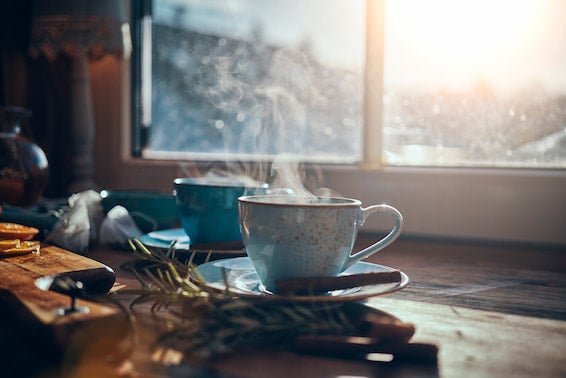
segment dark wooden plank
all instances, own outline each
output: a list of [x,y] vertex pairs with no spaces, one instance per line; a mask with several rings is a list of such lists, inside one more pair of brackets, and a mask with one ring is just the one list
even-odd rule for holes
[[390,247],[367,260],[399,269],[408,274],[411,281],[407,288],[390,296],[394,298],[503,312],[512,314],[543,317],[560,320],[566,320],[566,276],[566,250],[544,247],[485,245],[407,241],[398,241]]
[[440,376],[453,377],[469,376],[486,377],[560,377],[566,375],[566,367],[564,355],[566,348],[566,322],[562,321],[537,317],[512,315],[499,311],[488,311],[469,308],[390,298],[375,298],[370,301],[370,305],[393,314],[403,321],[415,324],[416,332],[413,342],[435,343],[439,348],[439,364]]

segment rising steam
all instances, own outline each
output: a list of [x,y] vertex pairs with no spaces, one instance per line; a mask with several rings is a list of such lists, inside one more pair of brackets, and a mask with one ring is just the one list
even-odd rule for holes
[[[227,151],[234,151],[235,145],[240,156],[239,161],[226,160],[227,171],[220,176],[269,183],[271,192],[285,193],[311,197],[316,197],[304,185],[306,177],[299,158],[308,146],[304,146],[308,129],[306,111],[307,107],[325,101],[324,96],[316,90],[317,86],[313,85],[312,62],[300,50],[284,49],[264,54],[271,59],[256,67],[241,67],[239,56],[250,53],[245,49],[239,49],[229,56],[219,54],[214,58],[217,81],[216,85],[210,86],[207,92],[208,99],[215,107],[221,120],[219,124]],[[314,179],[310,178],[311,184],[320,184],[322,177],[319,170],[314,169]],[[331,191],[327,189],[317,189],[316,195],[331,195]],[[249,70],[267,70],[261,75]],[[218,176],[218,171],[211,174]]]

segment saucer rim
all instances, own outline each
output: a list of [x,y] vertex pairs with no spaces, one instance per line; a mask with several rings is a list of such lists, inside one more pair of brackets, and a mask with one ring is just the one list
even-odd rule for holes
[[160,235],[165,235],[169,234],[168,238],[170,238],[174,236],[177,237],[185,237],[190,243],[190,238],[186,233],[182,227],[172,227],[174,228],[161,229],[149,232],[144,235],[146,235],[151,238],[157,240],[164,241],[168,241],[167,237],[159,236]]
[[[211,254],[211,256],[217,256],[212,260],[231,258],[244,257],[245,252],[241,249],[235,249],[225,248],[217,249],[211,245],[204,245],[194,244],[191,242],[189,236],[189,241],[185,243],[176,244],[176,251],[182,253],[194,253],[198,255],[206,255]],[[174,227],[172,228],[164,229],[155,231],[141,235],[138,239],[140,242],[148,247],[166,251],[169,247],[171,242],[166,242],[166,241],[151,237],[149,234],[157,232],[169,232],[177,230],[184,230],[180,227]]]
[[[153,248],[168,249],[171,242],[167,242],[163,240],[152,237],[150,234],[154,233],[163,232],[170,232],[174,230],[182,230],[182,228],[176,227],[166,229],[153,231],[142,235],[138,238],[140,242],[149,247]],[[180,251],[189,251],[191,246],[190,237],[188,242],[179,244],[181,245],[176,245],[176,249]]]
[[[342,302],[357,301],[373,297],[387,295],[403,289],[408,286],[410,279],[406,273],[399,271],[401,275],[401,281],[394,287],[379,291],[375,290],[376,287],[383,286],[384,284],[371,285],[363,286],[357,291],[350,294],[333,296],[325,295],[288,295],[272,294],[261,291],[249,291],[238,288],[230,288],[230,293],[236,296],[255,299],[284,301],[301,302],[309,301],[324,302]],[[242,270],[238,277],[245,274],[249,274],[253,267],[251,260],[248,256],[227,258],[221,260],[211,261],[197,266],[196,269],[199,275],[203,277],[202,269],[210,269],[219,270],[220,268],[214,265],[221,261],[225,264],[235,264],[243,260],[247,260],[245,263],[249,265],[249,269]],[[203,282],[206,287],[220,292],[226,291],[227,287],[221,281]],[[359,261],[351,266],[361,264],[385,270],[395,269],[387,266],[364,261]],[[191,279],[196,280],[193,274],[191,274]],[[367,288],[374,288],[373,291]],[[258,283],[259,285],[259,278],[257,278]]]

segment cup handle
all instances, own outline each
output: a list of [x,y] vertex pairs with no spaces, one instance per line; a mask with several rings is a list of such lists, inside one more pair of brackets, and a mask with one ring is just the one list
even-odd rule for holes
[[344,270],[359,261],[366,258],[383,249],[397,239],[401,232],[403,223],[403,218],[401,213],[393,207],[385,204],[378,205],[374,205],[367,208],[361,208],[361,221],[357,227],[361,228],[365,221],[370,215],[378,213],[384,213],[391,216],[394,221],[394,228],[382,239],[368,247],[354,254],[349,256],[343,269]]

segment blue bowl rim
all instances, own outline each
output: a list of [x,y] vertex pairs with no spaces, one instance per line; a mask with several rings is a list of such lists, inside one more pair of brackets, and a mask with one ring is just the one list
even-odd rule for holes
[[219,183],[206,183],[206,178],[200,177],[195,177],[191,178],[176,178],[173,182],[176,187],[188,186],[192,186],[218,188],[240,188],[244,189],[249,188],[262,189],[266,189],[268,186],[268,184],[264,182],[258,182],[257,185],[249,185],[249,183],[242,182],[224,183],[225,182]]
[[109,190],[105,189],[100,191],[100,195],[103,200],[124,200],[157,199],[168,200],[174,198],[170,192],[166,192],[147,190]]

